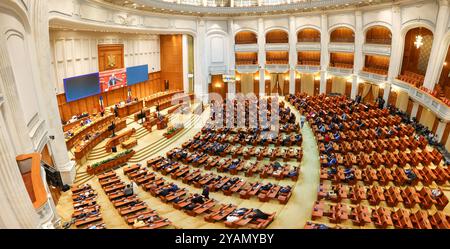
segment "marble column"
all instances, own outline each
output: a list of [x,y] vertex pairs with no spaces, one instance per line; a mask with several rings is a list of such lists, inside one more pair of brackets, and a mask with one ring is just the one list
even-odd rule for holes
[[358,91],[358,77],[355,73],[353,76],[352,74],[352,80],[351,95],[351,99],[355,99],[357,95]]
[[364,62],[363,53],[362,51],[365,38],[364,35],[363,31],[363,27],[362,12],[358,10],[358,11],[355,12],[355,36],[354,65],[354,69],[353,67],[354,74],[359,74],[359,71],[362,70]]
[[413,103],[412,109],[411,112],[411,116],[410,114],[411,118],[417,117],[416,116],[418,111],[419,105],[418,103],[414,102]]
[[395,78],[399,75],[402,61],[403,45],[404,42],[401,36],[401,13],[400,8],[397,4],[392,7],[392,31],[391,29],[392,34],[391,53],[388,74],[388,81],[392,83]]
[[50,63],[51,59],[48,51],[50,51],[48,22],[47,3],[46,1],[36,0],[32,6],[33,10],[31,15],[33,28],[33,37],[37,60],[38,60],[37,66],[40,73],[40,80],[36,83],[40,85],[36,88],[39,93],[41,104],[40,111],[47,124],[49,136],[54,136],[54,139],[48,140],[48,143],[51,151],[55,166],[61,174],[63,183],[71,185],[76,177],[75,161],[70,160],[67,149],[61,123],[56,96],[56,93],[49,82],[51,82],[50,71],[51,66]]
[[[234,32],[235,34],[234,27],[234,23],[233,19],[229,19],[227,23],[228,25],[229,45],[230,56],[228,57],[230,58],[229,62],[228,73],[231,75],[236,75],[235,56],[235,43]],[[235,82],[229,82],[228,85],[228,95],[232,98],[234,98],[236,91]]]
[[435,85],[439,79],[440,74],[446,55],[445,50],[446,52],[448,48],[446,43],[444,43],[444,36],[446,33],[448,27],[449,17],[450,12],[448,0],[439,0],[439,8],[435,30],[433,34],[433,41],[431,50],[430,57],[424,80],[423,86],[429,89],[434,89]]
[[296,45],[297,41],[295,18],[294,16],[290,16],[289,19],[289,69],[290,67],[289,76],[289,93],[294,94],[295,92],[295,77],[296,73],[297,55]]
[[[12,147],[8,129],[5,124],[2,108],[4,104],[0,100],[0,184],[0,228],[39,228],[39,219],[27,191],[24,184],[19,168],[15,159],[15,152]],[[0,83],[3,80],[0,76]]]
[[442,121],[444,120],[439,120],[438,126],[436,130],[436,134],[438,139],[436,140],[441,141],[442,141],[444,133],[447,123],[448,122]]
[[262,18],[258,18],[258,53],[259,73],[260,78],[259,83],[259,92],[260,96],[264,96],[265,94],[265,64],[266,60],[265,47],[265,37],[264,22]]
[[325,93],[326,90],[327,70],[329,63],[329,58],[330,56],[328,50],[329,39],[328,26],[328,19],[327,14],[322,14],[321,17],[321,62],[320,83],[320,89],[319,93]]
[[209,75],[208,77],[207,63],[207,59],[205,53],[206,29],[206,24],[203,18],[197,21],[197,35],[194,39],[194,48],[195,60],[194,64],[195,70],[194,68],[195,73],[194,78],[195,78],[194,91],[198,98],[205,102],[208,101],[208,81]]
[[183,74],[183,85],[184,93],[188,93],[189,91],[189,81],[188,74],[189,74],[188,70],[189,66],[188,57],[188,38],[186,34],[183,34],[182,37],[182,54]]

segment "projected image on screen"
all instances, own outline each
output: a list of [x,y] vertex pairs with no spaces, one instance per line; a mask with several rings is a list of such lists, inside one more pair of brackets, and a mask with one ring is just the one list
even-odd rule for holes
[[147,81],[148,79],[148,65],[143,65],[139,66],[129,67],[126,69],[127,79],[127,84],[128,86],[143,82]]
[[100,93],[99,80],[99,73],[90,74],[68,78],[64,79],[64,86],[66,98],[66,101],[69,102],[77,100],[83,98],[98,94]]
[[105,92],[117,89],[123,87],[127,85],[127,79],[126,70],[127,69],[123,68],[121,69],[117,69],[106,71],[101,72],[99,73],[100,81],[100,88],[102,92]]

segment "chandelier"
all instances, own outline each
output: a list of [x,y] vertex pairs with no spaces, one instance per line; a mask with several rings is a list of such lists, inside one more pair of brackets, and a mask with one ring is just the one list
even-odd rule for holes
[[417,49],[419,49],[423,44],[423,36],[421,34],[421,28],[420,26],[419,33],[415,38],[415,40],[414,44]]

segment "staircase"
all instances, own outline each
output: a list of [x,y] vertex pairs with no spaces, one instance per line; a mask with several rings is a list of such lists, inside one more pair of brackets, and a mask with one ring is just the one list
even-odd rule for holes
[[201,116],[192,116],[189,120],[184,123],[184,129],[173,137],[169,139],[163,138],[160,139],[154,143],[148,145],[142,148],[138,151],[136,153],[129,161],[131,163],[137,163],[142,161],[152,156],[152,155],[165,148],[174,141],[176,140],[188,132],[192,128],[193,128],[196,123],[201,119]]
[[88,155],[87,160],[92,161],[90,160],[95,160],[108,156],[109,153],[105,151],[105,146],[98,146],[93,149],[92,149],[90,154]]

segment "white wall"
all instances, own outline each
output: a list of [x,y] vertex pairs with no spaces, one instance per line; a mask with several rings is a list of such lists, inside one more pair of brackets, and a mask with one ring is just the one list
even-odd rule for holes
[[125,67],[147,64],[149,65],[149,72],[155,72],[160,70],[160,43],[158,35],[145,35],[114,33],[75,31],[58,31],[54,30],[50,32],[50,43],[52,56],[53,84],[56,92],[60,93],[64,92],[63,79],[74,76],[98,71],[98,44],[124,44],[124,57]]

